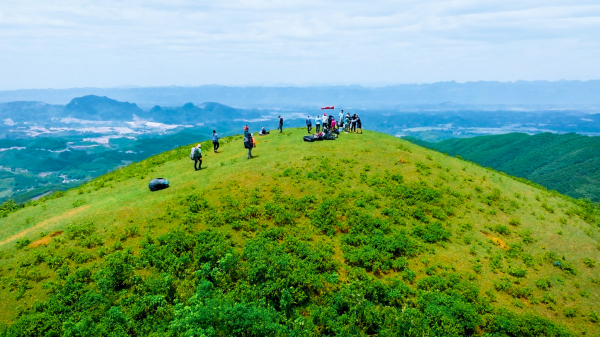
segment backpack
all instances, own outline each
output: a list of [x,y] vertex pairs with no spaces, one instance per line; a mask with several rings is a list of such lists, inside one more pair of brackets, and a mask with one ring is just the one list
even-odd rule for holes
[[201,156],[201,152],[200,151],[197,147],[193,147],[191,150],[190,157],[191,160],[195,160]]
[[304,136],[303,139],[306,142],[314,142],[314,137],[310,135],[306,135],[308,136]]
[[169,186],[169,181],[163,178],[157,178],[151,180],[148,187],[149,187],[150,191],[156,191],[168,188]]

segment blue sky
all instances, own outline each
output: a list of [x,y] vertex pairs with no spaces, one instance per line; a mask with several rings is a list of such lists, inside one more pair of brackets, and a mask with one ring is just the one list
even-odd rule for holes
[[528,0],[471,0],[449,1],[421,0],[392,1],[382,0],[363,1],[229,0],[210,1],[160,0],[135,1],[1,0],[0,8],[0,90],[28,88],[107,87],[126,85],[151,86],[216,84],[231,85],[294,85],[335,84],[383,85],[406,83],[428,83],[440,81],[588,80],[600,78],[600,4],[598,0],[546,1]]

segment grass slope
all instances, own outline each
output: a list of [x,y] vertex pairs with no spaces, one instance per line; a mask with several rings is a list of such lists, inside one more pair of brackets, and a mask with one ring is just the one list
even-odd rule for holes
[[[496,336],[559,336],[600,334],[598,323],[600,278],[595,263],[600,257],[598,217],[591,206],[523,183],[509,177],[384,134],[366,131],[364,135],[343,134],[335,141],[302,143],[303,130],[294,129],[257,139],[256,158],[247,161],[240,136],[224,138],[221,153],[213,154],[209,142],[204,142],[204,168],[196,173],[188,157],[189,147],[178,148],[108,174],[67,192],[60,192],[17,210],[8,209],[0,220],[0,311],[5,336],[63,335],[68,336],[112,335],[167,336],[363,335],[452,336],[492,334]],[[149,193],[148,181],[156,176],[170,179],[171,188]]]
[[414,140],[418,144],[448,154],[457,155],[485,166],[533,181],[549,189],[555,190],[575,198],[584,198],[600,202],[600,137],[583,136],[572,133],[562,135],[549,133],[536,134],[532,136],[520,133],[508,134],[456,139],[449,139],[436,143],[430,143]]

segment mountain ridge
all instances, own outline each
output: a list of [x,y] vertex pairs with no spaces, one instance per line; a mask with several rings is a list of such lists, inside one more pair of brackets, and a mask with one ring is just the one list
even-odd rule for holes
[[534,135],[529,135],[521,133],[511,133],[502,135],[481,136],[470,138],[450,139],[435,143],[421,141],[413,138],[411,141],[426,147],[452,155],[459,155],[464,158],[509,174],[528,179],[546,187],[577,198],[586,198],[596,202],[600,201],[600,191],[597,187],[600,183],[600,137],[586,136],[570,133],[564,134],[542,133]]
[[117,88],[32,89],[0,91],[0,101],[39,100],[52,103],[65,104],[73,97],[88,95],[110,96],[122,101],[133,101],[147,105],[180,105],[190,101],[218,101],[224,104],[240,108],[306,106],[320,106],[334,99],[339,104],[362,108],[367,107],[376,108],[394,106],[404,104],[436,104],[450,101],[463,104],[596,104],[600,103],[600,80],[584,81],[527,81],[505,82],[486,81],[459,83],[452,81],[421,84],[404,84],[379,87],[365,87],[356,85],[293,87],[272,87],[250,86],[243,87],[207,85],[194,87],[169,86],[165,87],[148,87],[121,89]]

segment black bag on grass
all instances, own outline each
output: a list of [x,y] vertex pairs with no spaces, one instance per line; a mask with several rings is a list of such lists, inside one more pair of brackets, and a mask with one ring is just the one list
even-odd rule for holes
[[306,142],[314,142],[314,137],[311,135],[306,135],[308,136],[304,136],[303,139]]
[[168,188],[169,186],[169,181],[163,178],[154,178],[156,179],[152,179],[149,184],[149,189],[152,191],[156,191]]

